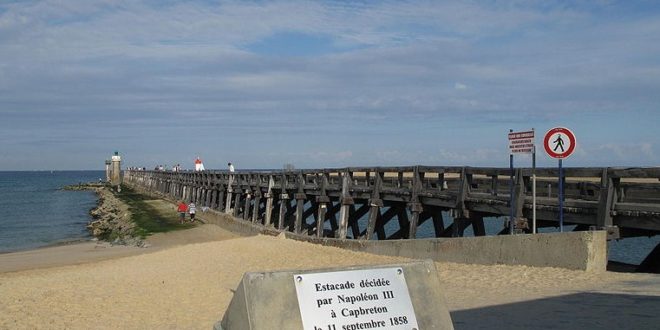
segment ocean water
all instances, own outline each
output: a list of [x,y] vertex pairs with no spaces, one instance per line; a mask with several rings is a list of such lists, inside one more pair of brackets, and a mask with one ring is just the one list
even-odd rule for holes
[[[97,181],[105,176],[104,171],[63,171],[7,172],[0,171],[0,253],[38,248],[46,246],[90,239],[86,226],[90,219],[89,210],[96,206],[97,196],[91,191],[66,191],[60,189],[66,185]],[[650,237],[627,238],[609,243],[609,260],[633,264],[639,264],[660,241],[660,235]],[[487,235],[496,235],[503,227],[503,218],[485,218],[485,227]],[[434,237],[432,221],[427,221],[418,228],[418,238]],[[388,233],[399,230],[397,221],[390,221],[385,228]],[[543,228],[540,232],[557,232],[557,228]],[[366,216],[359,221],[361,229],[366,227]],[[450,214],[445,212],[443,216],[447,223],[451,222]],[[473,236],[472,230],[469,226],[465,231],[465,236]],[[566,226],[565,230],[573,230],[572,226]],[[328,222],[325,229],[330,229]]]
[[96,206],[97,197],[93,191],[65,191],[60,189],[66,185],[97,181],[105,176],[104,171],[0,171],[0,253],[37,248],[52,245],[75,241],[87,240],[91,238],[86,229],[86,225],[90,219],[89,210]]

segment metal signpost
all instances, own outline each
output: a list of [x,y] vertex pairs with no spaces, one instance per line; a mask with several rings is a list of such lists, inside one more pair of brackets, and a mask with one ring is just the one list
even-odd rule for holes
[[508,135],[510,156],[510,168],[511,172],[510,185],[510,203],[511,207],[510,220],[510,234],[513,234],[514,230],[515,205],[514,196],[514,174],[513,157],[515,153],[521,153],[532,154],[532,168],[533,190],[533,233],[536,233],[536,192],[535,161],[535,132],[533,128],[531,131],[517,132],[510,131]]
[[563,201],[564,197],[563,195],[564,177],[563,173],[562,160],[570,156],[576,148],[576,138],[572,131],[563,127],[556,127],[549,130],[544,137],[544,149],[549,156],[558,160],[558,167],[559,171],[558,178],[559,219],[560,227],[560,232],[563,232]]

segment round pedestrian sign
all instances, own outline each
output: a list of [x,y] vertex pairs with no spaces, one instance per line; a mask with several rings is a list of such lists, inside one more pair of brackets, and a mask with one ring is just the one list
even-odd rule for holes
[[569,157],[575,149],[576,145],[576,139],[574,134],[569,129],[562,127],[557,127],[549,130],[544,137],[544,148],[546,152],[551,158],[562,159]]

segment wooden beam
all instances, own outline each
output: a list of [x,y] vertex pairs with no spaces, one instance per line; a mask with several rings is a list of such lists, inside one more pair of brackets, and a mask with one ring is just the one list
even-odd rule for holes
[[474,235],[477,236],[485,236],[486,234],[483,214],[475,212],[473,212],[470,219],[473,229]]
[[265,194],[266,200],[266,206],[264,218],[264,226],[268,226],[271,224],[272,220],[273,207],[274,197],[273,189],[274,185],[274,179],[272,175],[269,176],[269,181],[266,196]]
[[243,219],[245,220],[249,220],[250,210],[251,212],[251,206],[252,194],[250,190],[246,189],[245,194],[243,212]]
[[278,222],[278,227],[276,227],[280,230],[283,230],[284,228],[289,201],[289,195],[286,193],[282,193],[281,192],[279,200],[280,199]]
[[304,178],[302,172],[299,172],[296,178],[297,182],[297,192],[294,197],[296,201],[296,208],[294,226],[294,232],[300,234],[303,220],[304,207],[306,196],[304,190]]
[[596,225],[601,229],[609,226],[613,226],[612,210],[614,209],[617,198],[617,189],[620,182],[620,178],[614,178],[608,175],[608,169],[603,169],[601,177],[601,182],[599,200],[596,219],[597,223]]
[[350,176],[348,172],[344,172],[342,178],[342,183],[341,202],[340,200],[341,206],[338,233],[337,238],[341,239],[345,239],[346,237],[349,218],[350,206],[353,204],[353,200],[350,195],[350,190],[351,180]]
[[324,202],[321,202],[317,204],[319,205],[318,209],[318,213],[316,227],[316,236],[320,238],[323,237],[324,227],[324,223],[326,219],[327,207],[328,203]]

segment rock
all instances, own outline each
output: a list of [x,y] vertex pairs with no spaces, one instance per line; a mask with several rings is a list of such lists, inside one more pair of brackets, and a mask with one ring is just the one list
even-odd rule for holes
[[135,245],[140,244],[141,239],[135,237],[135,225],[131,219],[131,214],[126,204],[114,196],[114,193],[105,188],[96,190],[99,197],[97,207],[93,209],[89,212],[93,219],[86,227],[94,237],[102,240],[111,237],[115,238],[112,242],[113,245]]

